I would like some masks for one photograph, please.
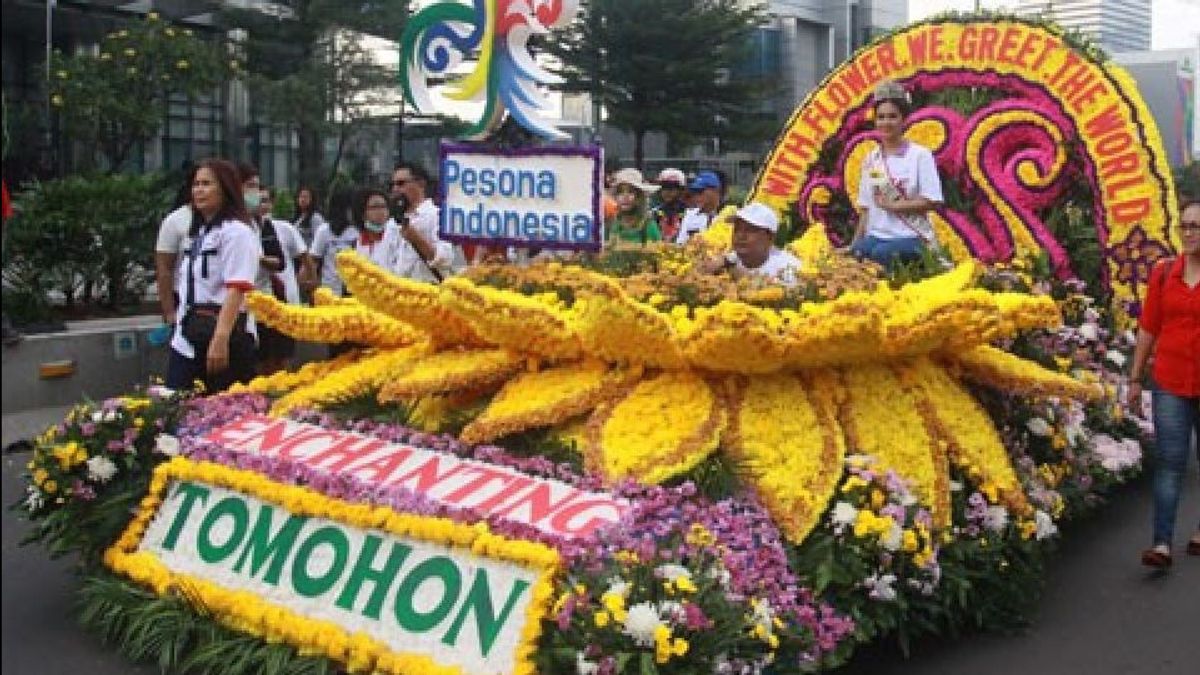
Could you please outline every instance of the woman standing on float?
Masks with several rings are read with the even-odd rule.
[[[897,262],[911,262],[919,259],[926,248],[937,244],[927,213],[943,202],[941,183],[931,150],[904,138],[905,122],[910,112],[910,105],[906,91],[898,83],[886,82],[876,88],[874,95],[874,123],[879,136],[879,145],[869,153],[862,167],[857,200],[860,213],[857,229],[850,247],[851,252],[859,258],[867,258],[887,267]]]

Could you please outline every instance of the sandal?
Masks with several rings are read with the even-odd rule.
[[[1193,539],[1188,542],[1186,550],[1188,555],[1195,556],[1200,556],[1200,540]]]
[[[1170,552],[1165,552],[1157,547],[1144,550],[1141,555],[1141,561],[1143,565],[1158,569],[1168,569],[1172,564],[1172,558]]]

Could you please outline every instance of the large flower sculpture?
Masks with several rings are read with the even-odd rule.
[[[948,461],[980,466],[983,480],[1019,513],[1029,508],[996,428],[963,383],[972,381],[1016,393],[1084,398],[1100,396],[1100,389],[994,348],[989,343],[1029,329],[1058,325],[1059,313],[1051,298],[974,288],[978,267],[969,261],[942,275],[893,290],[882,284],[872,290],[845,292],[829,302],[806,302],[793,309],[773,309],[734,299],[692,309],[679,305],[664,310],[636,298],[618,279],[570,265],[553,264],[505,273],[520,283],[505,289],[490,285],[485,274],[454,278],[438,287],[394,277],[353,252],[342,252],[337,262],[355,302],[330,300],[313,309],[281,305],[268,295],[250,294],[249,307],[267,323],[298,337],[365,344],[360,356],[309,366],[290,376],[259,379],[250,388],[281,393],[273,412],[323,405],[374,392],[382,403],[399,402],[419,408],[432,399],[460,410],[472,410],[468,402],[487,402],[461,433],[467,442],[483,442],[542,426],[576,430],[587,465],[612,480],[628,477],[659,483],[689,471],[719,449],[728,454],[793,542],[802,540],[818,520],[837,485],[847,448],[877,456],[882,465],[914,481],[920,499],[943,525],[949,518]],[[363,328],[372,316],[378,328]]]

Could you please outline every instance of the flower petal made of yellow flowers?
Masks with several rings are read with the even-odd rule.
[[[575,328],[581,342],[589,355],[620,364],[635,364],[658,368],[677,369],[686,367],[679,329],[669,314],[658,311],[651,305],[639,302],[630,296],[613,280],[592,275],[587,286],[577,291],[574,313]]]
[[[309,307],[281,302],[271,295],[255,291],[246,296],[246,307],[254,313],[257,320],[295,339],[323,343],[351,342],[384,348],[410,345],[429,339],[425,333],[403,322],[357,304],[343,304]]]
[[[630,477],[646,483],[658,483],[685,472],[697,465],[716,449],[725,423],[725,415],[720,398],[702,378],[688,371],[664,371],[639,383],[622,399],[600,404],[589,421],[584,454],[588,468],[612,480]]]
[[[926,401],[920,409],[933,417],[937,436],[947,442],[950,455],[955,461],[978,469],[982,475],[981,482],[992,482],[1001,490],[1005,503],[1017,513],[1024,513],[1028,508],[1028,503],[1007,451],[990,417],[978,402],[944,369],[929,359],[918,359],[902,367],[904,378],[915,385]]]
[[[500,437],[532,428],[555,425],[592,410],[605,399],[619,396],[632,381],[631,370],[611,370],[604,362],[586,361],[538,371],[522,373],[505,384],[481,415],[463,429],[460,439],[468,443],[489,442]]]
[[[510,377],[524,365],[525,361],[520,355],[505,349],[475,349],[457,348],[436,353],[412,362],[404,372],[398,374],[385,383],[379,391],[379,402],[385,403],[434,394],[440,394],[486,386],[500,382]]]
[[[833,245],[829,238],[826,227],[823,223],[812,223],[805,231],[802,236],[788,244],[787,249],[807,264],[812,264],[831,255],[833,251]]]
[[[949,364],[965,378],[1013,394],[1032,396],[1055,396],[1085,400],[1097,400],[1104,395],[1103,389],[1099,384],[1082,382],[1067,375],[1048,370],[1037,364],[997,348],[985,345],[965,350],[941,353],[940,358]]]
[[[1022,331],[1034,329],[1049,329],[1058,327],[1062,322],[1061,312],[1058,305],[1051,296],[1009,292],[1000,292],[992,294],[1001,315],[1000,333],[1001,337],[1012,337]]]
[[[319,407],[335,404],[379,389],[383,384],[410,368],[413,361],[428,353],[428,344],[366,353],[357,362],[333,372],[318,381],[297,389],[275,401],[271,409],[271,415],[281,415],[300,407]]]
[[[476,334],[487,337],[491,343],[513,350],[525,352],[552,359],[577,359],[581,354],[581,346],[570,317],[567,313],[536,298],[515,291],[478,286],[468,279],[457,277],[446,280],[440,287],[442,304],[472,327]]]
[[[746,374],[764,374],[778,371],[783,367],[787,344],[783,314],[737,301],[723,301],[713,308],[696,308],[694,321],[689,332],[683,336],[684,350],[692,366],[702,369]]]
[[[948,469],[938,442],[931,434],[917,406],[919,402],[906,388],[889,365],[875,364],[845,368],[842,372],[848,396],[847,404],[842,408],[844,429],[847,435],[847,445],[850,450],[876,457],[882,469],[889,470],[910,481],[919,500],[930,508],[935,521],[944,523],[949,516],[949,492]]]
[[[751,378],[732,386],[729,427],[726,432],[724,444],[736,461],[738,469],[752,483],[775,521],[790,541],[800,543],[818,522],[840,479],[844,454],[840,429],[826,400],[810,398],[807,382],[792,374],[777,374]]]
[[[463,319],[443,306],[437,285],[406,279],[390,273],[353,250],[345,250],[337,255],[338,269],[348,289],[358,301],[365,306],[426,331],[439,346],[464,345],[478,346],[488,344]]]
[[[308,386],[325,378],[337,371],[352,365],[362,357],[362,352],[352,349],[331,359],[310,362],[293,371],[281,371],[268,375],[257,377],[246,384],[236,383],[230,387],[229,393],[252,392],[274,394],[283,394],[303,386]]]
[[[882,359],[884,301],[868,293],[852,292],[827,303],[804,303],[797,312],[781,311],[786,336],[784,362],[788,369],[804,369],[872,362]]]

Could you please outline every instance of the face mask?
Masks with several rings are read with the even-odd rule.
[[[244,198],[244,202],[248,210],[256,210],[261,202],[261,195],[257,190],[250,192],[245,192],[243,196]]]
[[[365,229],[373,233],[379,233],[383,231],[386,223],[377,223],[366,220],[364,224]]]

